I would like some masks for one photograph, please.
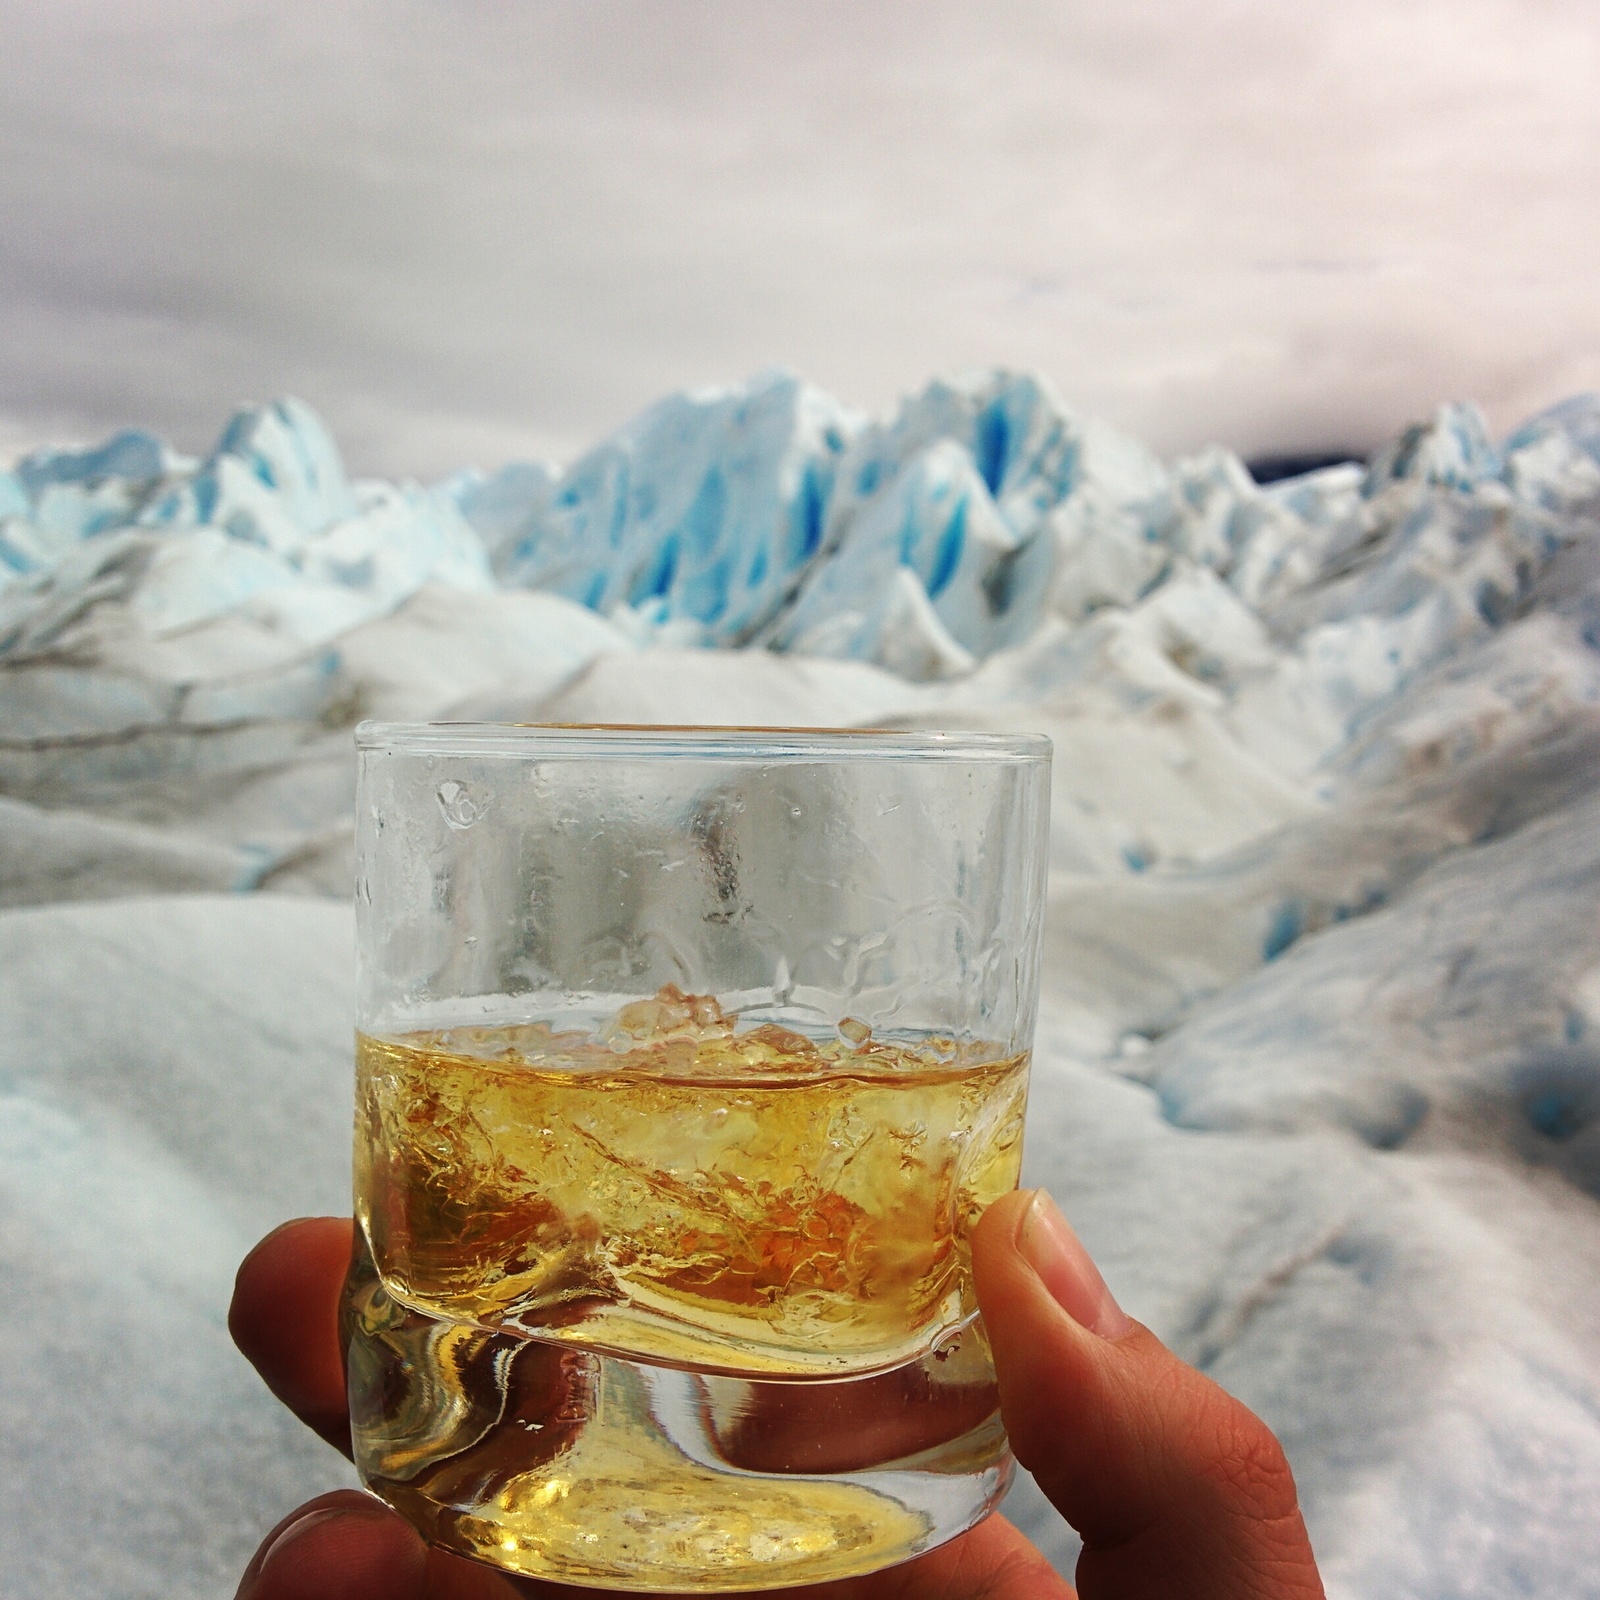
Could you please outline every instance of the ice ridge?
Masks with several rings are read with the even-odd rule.
[[[1588,640],[1600,635],[1594,583],[1550,600],[1547,573],[1579,571],[1600,520],[1600,396],[1576,396],[1495,441],[1476,407],[1447,403],[1361,464],[1331,466],[1261,487],[1232,452],[1214,447],[1168,465],[1118,430],[1074,414],[1040,377],[984,370],[931,383],[885,419],[864,418],[786,372],[668,397],[564,469],[529,461],[422,485],[349,480],[331,433],[309,407],[291,398],[238,412],[203,459],[186,458],[137,428],[90,448],[33,451],[0,477],[0,793],[50,810],[90,803],[132,826],[151,810],[139,786],[324,759],[338,771],[341,732],[362,715],[530,715],[565,681],[640,649],[750,648],[804,662],[812,681],[828,661],[857,672],[839,701],[907,715],[929,697],[1045,705],[1070,697],[1127,727],[1157,707],[1200,721],[1226,743],[1232,793],[1198,833],[1132,820],[1124,800],[1063,832],[1090,860],[1133,872],[1202,853],[1337,786],[1348,764],[1392,762],[1394,718],[1408,691],[1536,609]],[[340,883],[341,813],[285,806],[280,796],[243,838],[226,882],[263,882],[330,840],[326,884]],[[662,695],[657,720],[701,714]],[[43,894],[29,869],[5,896]]]
[[[912,679],[955,677],[1027,637],[1046,617],[1076,624],[1104,607],[1127,607],[1200,567],[1313,655],[1330,641],[1303,635],[1336,618],[1323,590],[1353,591],[1352,573],[1389,569],[1390,612],[1436,603],[1452,615],[1384,634],[1408,671],[1461,634],[1460,590],[1488,615],[1504,613],[1563,536],[1549,521],[1592,509],[1600,493],[1600,399],[1580,396],[1531,420],[1497,447],[1475,407],[1445,404],[1360,467],[1330,468],[1260,489],[1233,454],[1215,448],[1167,467],[1135,440],[1072,414],[1036,376],[989,372],[931,384],[886,421],[869,421],[786,373],[767,373],[742,386],[669,397],[562,471],[535,462],[461,473],[432,489],[348,481],[332,436],[308,406],[291,399],[239,412],[204,461],[184,460],[147,432],[125,430],[94,449],[33,452],[0,481],[0,650],[38,647],[40,615],[62,609],[69,588],[94,604],[105,563],[85,556],[85,542],[130,532],[141,538],[142,570],[124,596],[158,636],[243,610],[311,644],[394,609],[425,584],[541,590],[584,605],[642,641],[769,648],[877,663]]]

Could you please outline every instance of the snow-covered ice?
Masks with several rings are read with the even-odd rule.
[[[324,1448],[295,1434],[228,1351],[221,1323],[234,1261],[255,1233],[286,1214],[340,1206],[347,1182],[351,728],[360,716],[1033,728],[1056,742],[1046,974],[1027,1162],[1080,1226],[1126,1306],[1265,1414],[1287,1444],[1334,1596],[1600,1595],[1600,816],[1600,396],[1575,397],[1495,441],[1474,407],[1446,404],[1372,458],[1263,487],[1224,449],[1165,465],[1137,442],[1067,410],[1041,379],[991,372],[933,383],[885,420],[863,417],[784,373],[671,397],[566,468],[524,462],[427,486],[351,482],[321,421],[295,400],[240,412],[203,460],[134,429],[92,447],[35,451],[0,476],[0,905],[0,1011],[5,1023],[0,1222],[9,1291],[0,1319],[8,1493],[0,1513],[0,1592],[212,1595],[290,1502],[345,1479]],[[103,1508],[69,1548],[36,1532],[67,1495]],[[1025,1486],[1012,1508],[1064,1564],[1073,1543]]]

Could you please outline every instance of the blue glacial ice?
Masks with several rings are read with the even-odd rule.
[[[1170,584],[1191,585],[1197,569],[1213,574],[1272,632],[1281,658],[1277,691],[1300,705],[1322,700],[1316,738],[1342,738],[1353,717],[1474,629],[1502,621],[1600,487],[1592,401],[1567,402],[1495,446],[1474,407],[1447,405],[1360,467],[1333,468],[1261,490],[1232,454],[1215,448],[1170,467],[1108,426],[1072,416],[1041,379],[991,372],[932,384],[883,423],[862,418],[791,376],[775,372],[738,389],[685,393],[662,402],[563,471],[533,462],[459,474],[434,488],[348,482],[333,440],[310,409],[293,400],[240,412],[204,461],[183,460],[147,433],[125,431],[96,449],[34,452],[0,486],[0,649],[25,655],[116,590],[148,633],[164,637],[239,615],[309,646],[396,610],[422,588],[534,590],[577,602],[641,644],[743,646],[872,662],[915,682],[959,678],[996,653],[1019,647],[1048,619],[1076,625],[1105,609],[1129,612]]]
[[[567,467],[526,461],[428,486],[350,480],[327,428],[296,400],[240,411],[201,460],[130,429],[95,447],[33,451],[0,477],[0,918],[0,1015],[14,1050],[0,1089],[0,1268],[18,1289],[0,1315],[0,1426],[29,1466],[0,1523],[0,1591],[215,1594],[290,1502],[341,1480],[230,1361],[220,1320],[236,1255],[280,1215],[341,1206],[347,1189],[351,727],[361,716],[1029,728],[1055,740],[1047,958],[1028,1140],[1028,1178],[1055,1190],[1131,1311],[1265,1414],[1288,1446],[1333,1597],[1592,1594],[1600,1560],[1600,856],[1600,395],[1566,400],[1497,440],[1471,405],[1442,405],[1371,458],[1262,487],[1221,447],[1169,463],[1105,424],[1074,415],[1040,378],[987,371],[932,383],[884,419],[865,418],[785,373],[668,398]],[[108,1509],[69,1551],[27,1536],[70,1495]],[[1073,1541],[1026,1484],[1011,1509],[1067,1569]],[[36,1355],[37,1327],[71,1341],[72,1384]],[[115,1318],[114,1360],[87,1340]],[[129,1490],[128,1459],[159,1465]]]
[[[454,503],[481,533],[502,582],[559,593],[607,615],[625,607],[653,623],[680,623],[679,638],[729,645],[745,643],[780,612],[819,554],[838,461],[860,421],[824,394],[786,375],[771,373],[739,391],[708,391],[670,397],[560,473],[523,463],[486,477],[463,475],[448,485]]]
[[[303,644],[312,644],[396,607],[430,580],[463,590],[493,586],[482,545],[450,502],[413,485],[349,484],[336,447],[318,417],[299,401],[287,400],[236,414],[203,463],[178,457],[146,433],[123,432],[96,450],[38,451],[19,462],[14,479],[25,490],[27,505],[0,524],[0,649],[13,656],[49,646],[58,630],[116,592],[147,632],[159,637],[244,611]]]

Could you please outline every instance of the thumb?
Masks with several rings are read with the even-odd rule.
[[[1140,1600],[1180,1595],[1186,1600],[1308,1600],[1324,1594],[1298,1507],[1292,1474],[1276,1438],[1252,1412],[1172,1354],[1154,1335],[1122,1314],[1084,1248],[1046,1192],[1009,1194],[989,1207],[973,1236],[973,1261],[977,1292],[994,1354],[1006,1426],[1017,1457],[1085,1542],[1076,1577],[1083,1600]]]

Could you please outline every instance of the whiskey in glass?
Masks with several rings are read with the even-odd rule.
[[[697,1592],[792,1585],[860,1574],[918,1554],[975,1524],[1002,1496],[1012,1470],[966,1256],[971,1225],[1018,1178],[1037,973],[1049,744],[994,736],[715,730],[363,727],[357,910],[362,964],[355,1149],[357,1242],[343,1307],[357,1463],[365,1482],[441,1546],[522,1574],[605,1587]]]

